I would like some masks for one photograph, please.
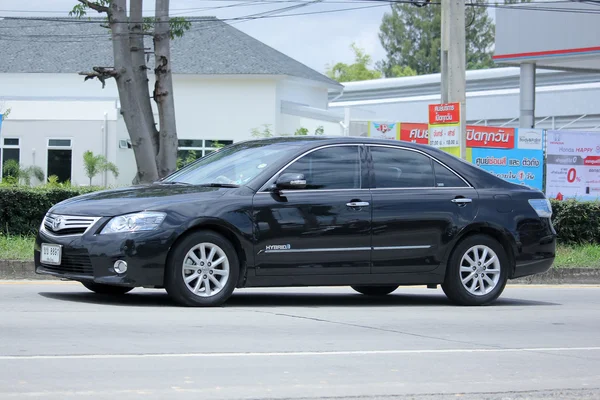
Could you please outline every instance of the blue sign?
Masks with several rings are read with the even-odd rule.
[[[483,169],[493,174],[510,182],[524,185],[543,190],[544,156],[543,152],[544,132],[539,129],[516,129],[513,149],[500,148],[476,147],[471,148],[471,161]]]

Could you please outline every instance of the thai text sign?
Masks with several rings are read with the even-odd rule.
[[[429,140],[428,144],[434,147],[442,149],[447,152],[460,157],[460,141],[461,137],[460,132],[460,103],[448,103],[444,104],[429,104]]]
[[[450,103],[446,104],[429,104],[429,125],[456,124],[460,123],[460,103]]]
[[[543,131],[539,129],[526,129],[502,128],[502,132],[498,132],[500,128],[484,127],[472,127],[468,126],[466,131],[481,132],[480,138],[488,136],[498,140],[480,140],[467,143],[468,160],[489,172],[510,182],[526,185],[541,190],[543,186],[544,157],[543,152]]]
[[[549,198],[563,199],[574,198],[582,200],[596,200],[600,198],[600,132],[572,131],[547,131],[547,150],[546,193]]]

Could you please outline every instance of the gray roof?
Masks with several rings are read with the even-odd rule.
[[[85,19],[65,18],[5,18],[0,20],[0,73],[74,73],[91,70],[93,66],[112,66],[113,55],[110,37],[107,29],[101,26],[104,20],[100,18]],[[173,74],[224,75],[284,75],[312,80],[332,86],[341,87],[339,83],[253,38],[224,22],[213,17],[193,17],[188,19],[193,24],[183,37],[173,40],[171,49]],[[152,47],[151,38],[147,37],[146,47]],[[149,67],[152,67],[154,57],[150,57]]]

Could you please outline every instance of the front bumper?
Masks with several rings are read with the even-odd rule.
[[[34,253],[35,271],[39,274],[46,274],[72,280],[93,282],[105,284],[135,287],[141,286],[148,287],[163,287],[165,265],[168,253],[177,236],[174,232],[162,230],[146,232],[100,235],[91,230],[82,235],[74,236],[57,236],[41,229],[36,238]],[[62,259],[60,265],[51,265],[40,262],[41,243],[56,244],[62,245]],[[127,272],[119,274],[113,269],[114,263],[119,260],[127,261],[128,267]]]

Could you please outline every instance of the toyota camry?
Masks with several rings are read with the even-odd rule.
[[[462,305],[486,305],[500,297],[508,280],[545,272],[551,267],[555,256],[556,234],[551,222],[552,206],[541,191],[505,181],[472,164],[430,146],[382,139],[313,136],[269,138],[236,143],[202,158],[153,184],[99,191],[65,200],[49,209],[40,226],[34,250],[36,272],[81,282],[86,288],[97,293],[124,294],[136,287],[165,289],[177,303],[187,306],[215,306],[224,303],[238,287],[346,286],[367,296],[383,296],[403,285],[421,285],[436,289],[439,284],[451,302]]]

